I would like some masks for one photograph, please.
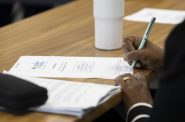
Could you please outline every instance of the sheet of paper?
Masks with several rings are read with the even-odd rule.
[[[81,117],[88,111],[100,104],[112,96],[120,92],[120,86],[103,85],[91,83],[83,83],[71,81],[57,80],[52,79],[36,78],[32,77],[20,76],[15,75],[8,72],[5,72],[5,74],[10,74],[15,76],[33,83],[46,88],[48,91],[48,97],[49,95],[47,102],[43,105],[39,107],[35,108],[32,108],[32,110],[44,112],[73,115],[80,117]]]
[[[156,17],[156,23],[169,24],[177,24],[182,22],[185,18],[185,11],[181,10],[176,10],[162,9],[146,8],[143,9],[131,15],[127,16],[124,17],[124,20],[136,21],[143,22],[148,22],[150,21],[152,17]]]
[[[126,73],[131,73],[133,72],[129,64],[125,61],[124,61],[122,57],[117,58],[113,57],[109,57],[105,58],[101,57],[72,57],[42,56],[22,56],[9,71],[11,73],[18,74],[16,75],[21,75],[37,77],[52,77],[79,78],[96,78],[111,79],[115,79],[118,75]]]

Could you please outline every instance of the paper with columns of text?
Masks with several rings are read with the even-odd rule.
[[[20,76],[12,74],[8,72],[3,72],[6,74],[14,75],[15,76],[25,80],[33,83],[42,87],[45,87],[48,91],[48,99],[45,104],[38,107],[29,109],[31,110],[43,112],[60,114],[73,115],[73,116],[82,117],[87,113],[97,106],[101,104],[107,100],[114,95],[120,92],[120,87],[118,86],[106,85],[91,83],[83,83],[72,81],[58,80],[41,78],[37,78],[25,76]]]
[[[178,24],[182,22],[185,18],[185,11],[183,10],[178,10],[162,9],[149,8],[145,8],[137,12],[130,15],[124,17],[124,20],[136,21],[143,22],[148,22],[150,21],[152,17],[156,17],[156,23],[169,24]]]
[[[21,56],[20,58],[9,71],[10,73],[14,73],[14,74],[27,76],[40,77],[46,77],[57,78],[61,77],[66,78],[95,78],[110,79],[114,79],[118,76],[122,74],[128,73],[132,73],[133,71],[128,63],[121,57],[72,57],[52,56]]]

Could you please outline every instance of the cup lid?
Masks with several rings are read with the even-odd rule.
[[[94,4],[93,8],[94,16],[97,17],[109,17],[107,18],[116,17],[122,17],[124,13],[124,0],[94,0],[93,3],[94,1],[93,6]]]

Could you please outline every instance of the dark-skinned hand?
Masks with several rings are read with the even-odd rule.
[[[132,36],[131,37],[125,38],[123,41],[123,50],[125,54],[124,60],[125,59],[131,66],[131,64],[133,60],[137,60],[137,62],[135,68],[142,68],[149,69],[155,71],[160,71],[163,64],[163,53],[164,53],[162,49],[151,42],[149,41],[148,40],[144,48],[139,50],[138,49],[141,39],[140,37]]]

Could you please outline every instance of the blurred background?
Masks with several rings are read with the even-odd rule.
[[[15,22],[30,16],[34,15],[52,8],[58,6],[58,5],[62,5],[72,1],[74,0],[0,0],[0,27],[4,26],[11,23]]]

